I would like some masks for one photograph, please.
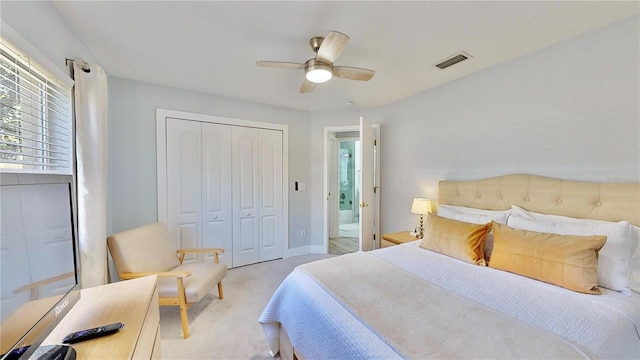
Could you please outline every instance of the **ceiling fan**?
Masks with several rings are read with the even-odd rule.
[[[313,91],[317,84],[326,82],[333,77],[337,77],[352,80],[368,81],[374,76],[375,71],[367,69],[345,66],[335,66],[332,64],[345,48],[349,39],[348,35],[335,31],[329,31],[325,37],[316,36],[308,40],[317,57],[307,60],[304,64],[300,63],[273,61],[257,61],[256,65],[262,67],[267,67],[289,69],[303,69],[305,73],[305,79],[300,89],[300,93],[308,93]]]

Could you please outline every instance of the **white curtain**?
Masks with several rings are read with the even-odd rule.
[[[108,282],[106,236],[107,238],[107,171],[108,167],[107,154],[108,126],[108,94],[107,75],[101,67],[96,65],[90,65],[90,72],[84,71],[78,61],[73,64],[75,84],[74,88],[76,121],[76,139],[78,226],[81,279],[83,288],[102,285]]]

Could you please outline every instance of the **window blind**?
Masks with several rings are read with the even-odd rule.
[[[71,94],[61,81],[57,79],[2,37],[0,44],[0,171],[72,174],[73,135],[71,117]]]

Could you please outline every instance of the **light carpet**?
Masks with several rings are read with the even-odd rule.
[[[332,255],[304,255],[231,269],[223,281],[224,300],[218,299],[217,288],[208,294],[198,303],[193,305],[188,311],[189,323],[191,335],[188,339],[183,339],[183,335],[178,307],[160,307],[161,348],[162,358],[169,359],[272,359],[268,354],[268,346],[258,318],[272,295],[283,280],[295,267],[301,264],[329,257]]]

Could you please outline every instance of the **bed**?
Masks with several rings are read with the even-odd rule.
[[[271,353],[285,359],[357,358],[361,359],[440,358],[607,358],[640,359],[640,248],[640,184],[594,183],[563,180],[531,175],[515,174],[473,181],[440,181],[438,214],[429,216],[424,239],[393,247],[344,255],[299,266],[284,280],[267,305],[260,318]],[[449,237],[454,235],[465,239],[459,241]]]

